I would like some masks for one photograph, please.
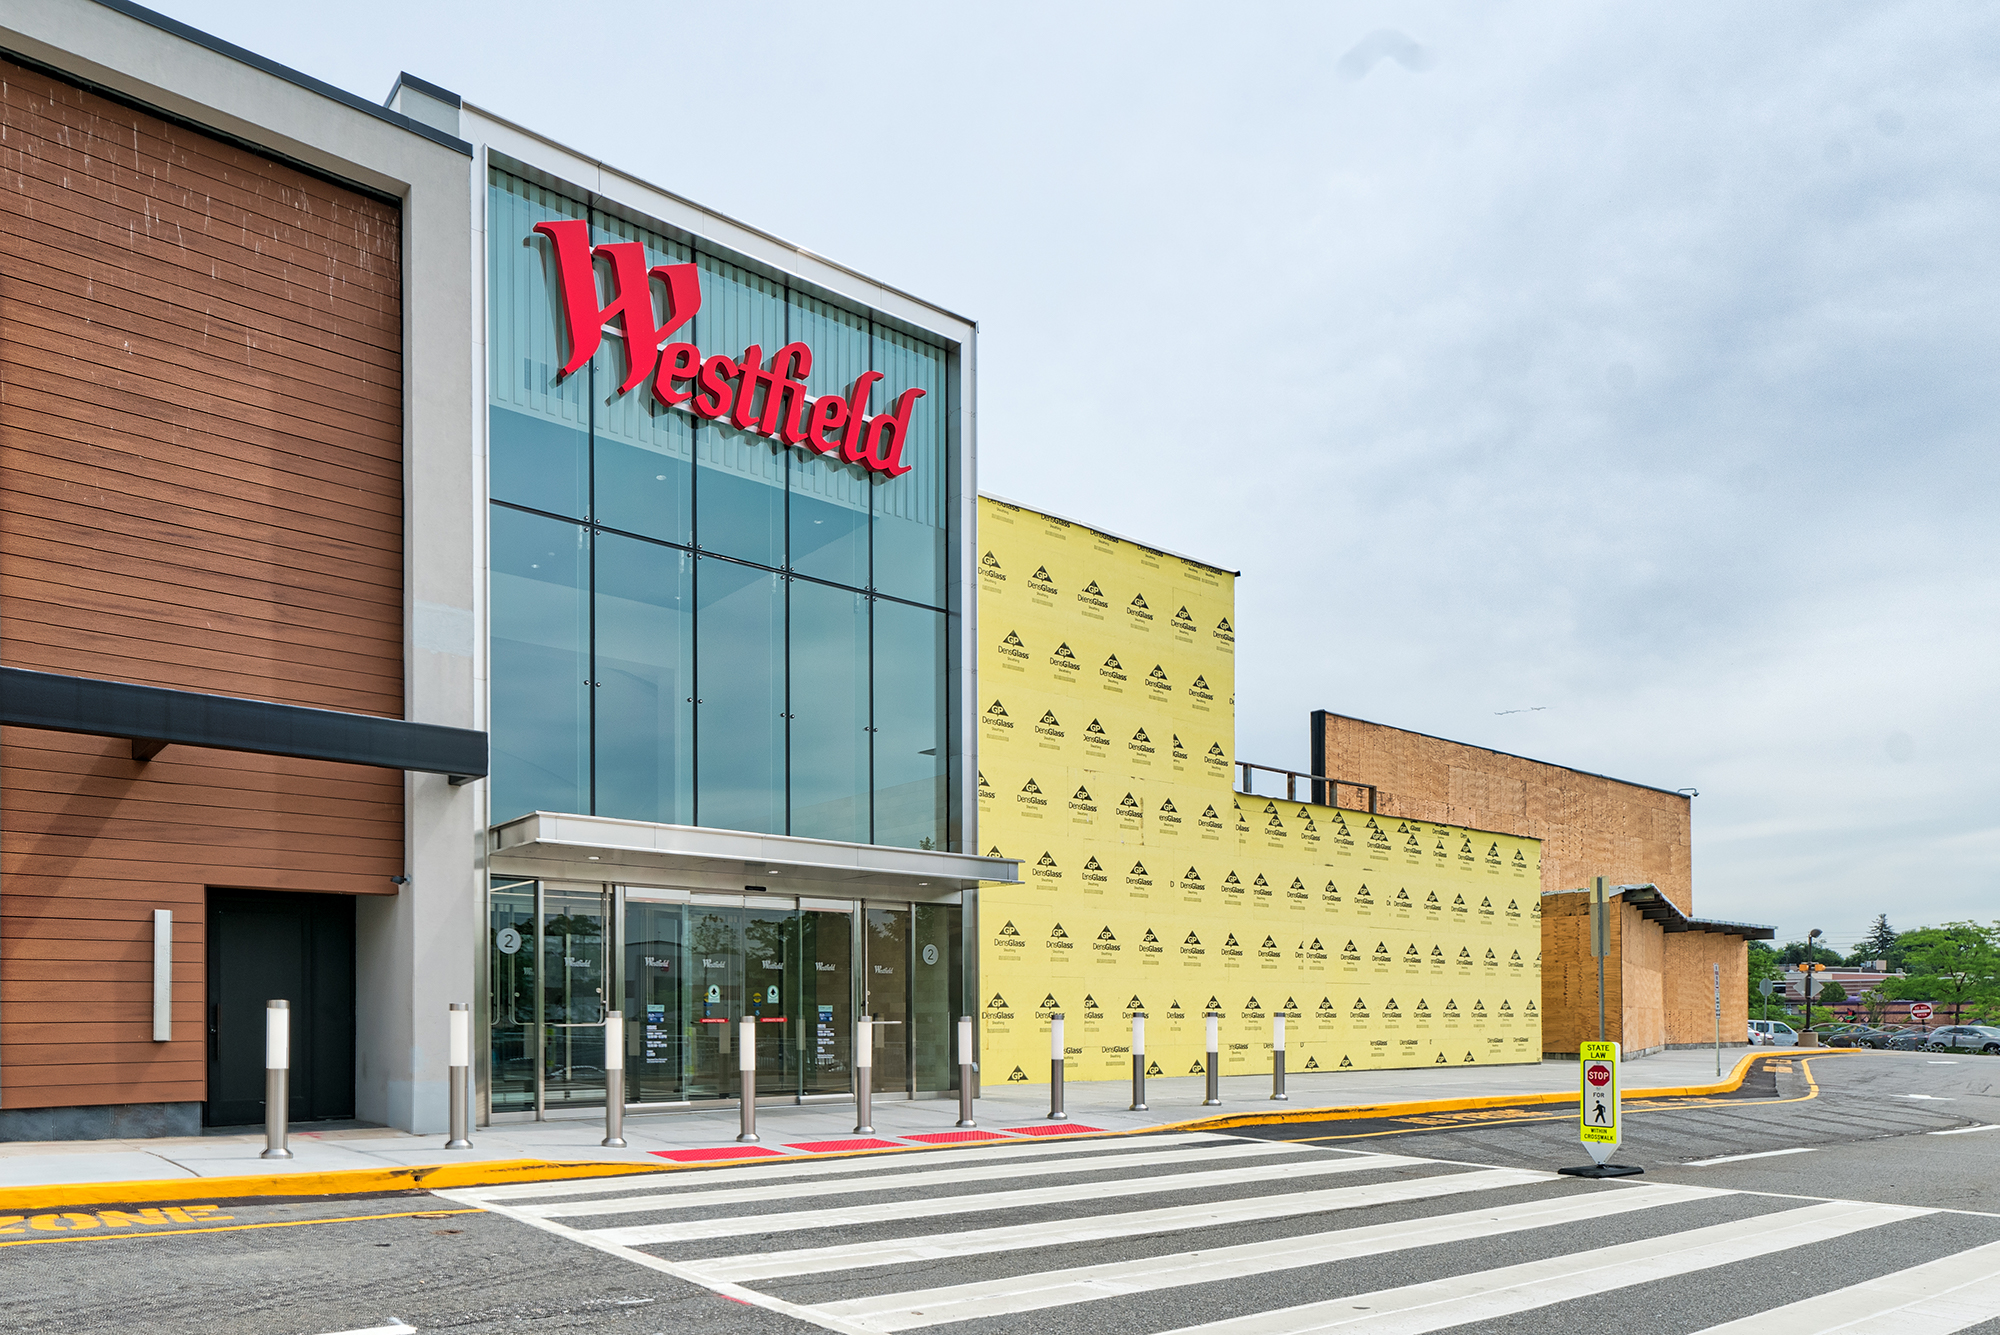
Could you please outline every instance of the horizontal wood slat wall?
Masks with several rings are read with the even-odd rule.
[[[0,590],[0,661],[7,665],[396,717],[403,715],[401,221],[396,208],[0,60]],[[173,746],[141,765],[121,740],[0,728],[0,1108],[195,1101],[205,1098],[205,904],[212,887],[387,894],[404,861],[401,773]],[[151,1042],[152,910],[174,911],[174,1042]]]

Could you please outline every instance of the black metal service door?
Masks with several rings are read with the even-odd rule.
[[[208,1098],[204,1108],[204,1124],[216,1126],[259,1124],[264,1118],[266,1002],[284,998],[291,1007],[290,1118],[297,1122],[354,1117],[355,1023],[355,909],[351,897],[283,892],[211,891],[208,902],[207,945]]]

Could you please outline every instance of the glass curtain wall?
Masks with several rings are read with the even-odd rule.
[[[949,847],[950,757],[955,745],[947,689],[955,357],[946,349],[747,267],[735,257],[650,230],[495,169],[488,182],[493,821],[543,809],[910,847]],[[547,242],[531,228],[552,219],[586,219],[595,243],[639,241],[650,264],[693,263],[700,269],[702,308],[675,336],[732,359],[757,346],[764,362],[789,341],[811,347],[810,394],[845,394],[861,374],[878,371],[868,411],[885,412],[905,389],[919,388],[902,457],[912,470],[894,479],[660,404],[643,385],[621,396],[627,356],[614,324],[590,364],[559,380],[568,349]]]

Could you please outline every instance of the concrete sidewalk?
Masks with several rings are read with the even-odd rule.
[[[978,1132],[956,1132],[957,1100],[876,1100],[872,1136],[856,1136],[852,1103],[758,1107],[758,1146],[737,1145],[738,1115],[735,1108],[629,1115],[624,1126],[627,1150],[604,1149],[603,1112],[539,1123],[516,1121],[474,1131],[472,1150],[446,1151],[443,1135],[417,1135],[381,1128],[293,1131],[293,1161],[262,1161],[262,1130],[189,1138],[0,1144],[0,1193],[8,1188],[388,1169],[511,1160],[645,1164],[648,1168],[723,1158],[903,1148],[1057,1131],[1134,1131],[1209,1118],[1402,1105],[1410,1113],[1441,1102],[1576,1094],[1577,1063],[1552,1060],[1535,1065],[1290,1075],[1288,1103],[1271,1102],[1269,1076],[1225,1078],[1220,1108],[1203,1108],[1204,1082],[1199,1076],[1149,1079],[1147,1112],[1129,1112],[1129,1082],[1070,1082],[1066,1088],[1067,1124],[1049,1123],[1047,1085],[988,1086],[975,1107]],[[1626,1064],[1626,1094],[1716,1083],[1712,1049],[1658,1053]],[[1724,1081],[1746,1056],[1773,1054],[1778,1049],[1736,1047],[1723,1051]]]

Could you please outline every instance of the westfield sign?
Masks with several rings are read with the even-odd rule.
[[[533,229],[553,244],[571,353],[560,374],[568,376],[587,364],[600,346],[606,325],[616,321],[627,351],[627,375],[618,392],[628,393],[650,377],[652,395],[669,408],[685,403],[694,414],[782,441],[786,446],[806,446],[894,478],[912,469],[900,461],[913,404],[926,391],[914,388],[903,391],[889,410],[870,419],[865,413],[869,393],[882,374],[870,370],[857,378],[847,394],[811,398],[803,381],[810,372],[814,355],[806,344],[794,341],[777,350],[765,365],[761,346],[749,345],[737,359],[719,353],[705,357],[693,343],[669,340],[701,307],[699,272],[695,264],[648,265],[640,242],[591,244],[585,220],[539,222]],[[610,261],[612,302],[600,308],[593,261],[600,257]],[[655,322],[651,285],[656,278],[665,284],[667,313],[664,323]]]

